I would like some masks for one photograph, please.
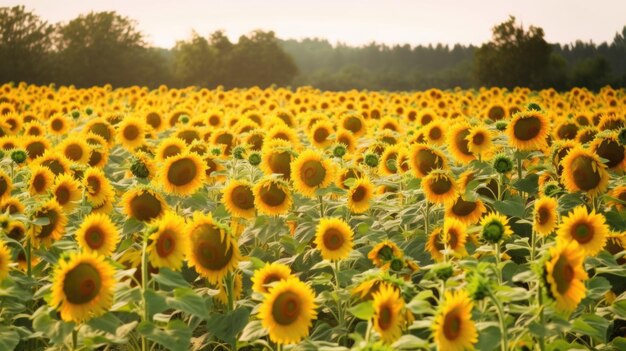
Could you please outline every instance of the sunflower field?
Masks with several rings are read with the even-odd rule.
[[[596,93],[585,89],[532,91],[524,88],[406,92],[329,92],[312,89],[255,88],[230,90],[95,87],[87,89],[22,84],[0,86],[0,350],[447,350],[626,350],[626,91],[604,88]]]

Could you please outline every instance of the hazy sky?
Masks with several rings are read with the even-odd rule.
[[[114,10],[137,21],[138,27],[146,36],[149,43],[163,47],[172,47],[177,40],[189,38],[193,29],[203,36],[222,28],[234,42],[241,35],[256,29],[274,30],[279,38],[292,38],[317,37],[329,39],[333,44],[339,42],[356,45],[366,44],[373,41],[391,44],[408,43],[412,45],[434,43],[446,43],[479,44],[489,40],[492,26],[507,19],[509,14],[513,15],[526,26],[535,25],[542,27],[549,42],[570,43],[578,39],[597,42],[612,41],[615,35],[626,23],[626,0],[485,0],[479,1],[453,0],[310,0],[306,1],[288,0],[211,0],[199,1],[131,0],[31,0],[19,2],[0,0],[0,6],[24,5],[52,23],[69,20],[89,11],[105,11]]]

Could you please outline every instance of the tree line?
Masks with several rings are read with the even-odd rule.
[[[613,42],[599,44],[580,42],[565,45],[546,43],[542,28],[531,26],[528,30],[517,24],[514,17],[494,27],[491,41],[480,46],[447,45],[423,46],[371,44],[358,47],[342,44],[332,45],[325,39],[280,40],[272,31],[255,31],[232,42],[223,31],[217,31],[206,37],[194,32],[189,39],[178,41],[172,49],[150,47],[134,21],[114,12],[91,12],[64,23],[50,24],[23,6],[0,7],[0,83],[21,81],[38,84],[74,85],[80,87],[110,84],[116,87],[138,85],[154,88],[162,84],[174,87],[194,85],[213,88],[221,85],[226,88],[257,86],[299,86],[308,85],[327,90],[365,89],[374,90],[414,90],[418,89],[493,86],[525,86],[535,89],[554,87],[563,91],[577,85],[597,89],[603,86],[626,87],[626,26],[616,34]]]

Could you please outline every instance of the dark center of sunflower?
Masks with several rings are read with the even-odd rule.
[[[123,131],[123,135],[126,140],[132,141],[136,139],[139,135],[139,129],[134,125],[129,125],[125,127]]]
[[[356,117],[349,117],[344,120],[343,125],[344,128],[354,133],[358,133],[362,128],[362,123],[360,119]]]
[[[438,140],[440,139],[442,135],[442,131],[441,129],[437,127],[434,127],[429,130],[429,138],[433,140]]]
[[[553,277],[556,284],[557,291],[561,294],[563,294],[567,292],[570,286],[571,281],[574,279],[574,270],[567,259],[562,254],[557,261],[554,267],[553,273]]]
[[[583,132],[579,138],[580,143],[584,144],[592,141],[595,137],[597,133],[593,130],[587,130]]]
[[[601,142],[598,146],[596,151],[600,157],[609,160],[605,163],[609,168],[613,168],[621,164],[625,157],[625,151],[624,147],[614,140],[606,139]]]
[[[45,217],[49,219],[49,224],[43,225],[37,237],[40,238],[45,238],[49,237],[56,228],[59,215],[56,211],[51,211],[48,209],[44,209],[44,211],[36,213],[36,217]]]
[[[334,228],[330,228],[323,233],[323,239],[324,245],[328,250],[333,251],[340,249],[345,241],[345,240],[342,234],[338,229]]]
[[[219,125],[220,121],[220,118],[217,116],[214,115],[209,118],[209,123],[211,126],[215,126]]]
[[[63,166],[58,160],[54,159],[50,159],[42,163],[42,165],[50,169],[55,176],[57,176],[65,172],[65,168]]]
[[[558,165],[557,170],[558,174],[561,175],[563,170],[563,165],[561,164],[561,160],[566,156],[572,148],[573,147],[568,146],[564,146],[557,151],[555,155],[555,164]]]
[[[3,196],[8,190],[8,184],[7,180],[3,177],[0,177],[0,196]]]
[[[240,185],[235,187],[232,191],[231,195],[233,203],[238,207],[242,209],[246,210],[254,208],[254,196],[252,190],[248,186]]]
[[[24,228],[20,226],[16,226],[12,228],[11,229],[7,235],[10,238],[14,240],[19,241],[25,236]]]
[[[261,150],[263,143],[264,140],[262,135],[260,134],[255,134],[251,136],[247,139],[247,143],[250,145],[251,149],[257,151]]]
[[[200,265],[207,269],[216,271],[225,267],[230,261],[233,255],[233,249],[227,245],[227,239],[222,240],[222,235],[218,227],[211,225],[205,224],[196,228],[195,231],[196,241],[194,249],[194,255]]]
[[[541,120],[535,116],[531,116],[527,118],[522,118],[517,121],[513,126],[513,130],[515,138],[519,140],[526,141],[531,140],[539,135],[541,128]]]
[[[70,144],[72,145],[68,145],[65,149],[65,156],[69,159],[73,161],[77,161],[81,159],[83,156],[83,150],[81,146],[77,144]]]
[[[381,308],[378,315],[378,323],[380,327],[382,330],[386,330],[390,328],[392,323],[393,312],[390,307],[390,306],[385,305],[381,307]]]
[[[427,174],[434,169],[443,168],[443,159],[436,154],[432,151],[427,149],[419,150],[416,155],[415,160],[417,167],[422,174]]]
[[[84,304],[90,302],[97,296],[100,291],[102,283],[100,274],[97,269],[90,264],[86,263],[80,263],[66,274],[63,284],[63,291],[66,297],[67,301],[73,304]]]
[[[34,177],[33,182],[33,186],[36,192],[39,193],[46,189],[45,188],[47,184],[45,176],[42,174],[36,174]],[[3,194],[6,189],[6,182],[4,182],[4,179],[0,179],[0,194]]]
[[[475,202],[466,201],[459,197],[452,207],[452,212],[456,215],[462,217],[468,216],[470,214],[477,208],[477,203]]]
[[[366,198],[367,192],[367,191],[364,186],[358,186],[353,192],[351,197],[354,202],[359,202]]]
[[[45,152],[46,148],[44,144],[38,141],[37,141],[29,143],[26,147],[26,149],[30,158],[33,159],[40,157]]]
[[[272,317],[278,324],[283,325],[289,325],[297,321],[301,311],[301,305],[299,296],[295,293],[291,291],[286,291],[277,296],[272,306]]]
[[[593,228],[589,223],[583,222],[579,222],[574,225],[572,229],[573,238],[581,244],[585,244],[592,240],[594,236],[594,232]]]
[[[540,207],[537,212],[537,223],[540,225],[544,225],[548,223],[551,217],[551,214],[548,208],[544,207]]]
[[[229,133],[224,133],[220,135],[216,138],[216,142],[219,144],[225,145],[226,147],[224,152],[226,155],[230,155],[231,148],[232,148],[233,137],[234,136]]]
[[[456,340],[460,336],[461,332],[462,322],[460,317],[456,311],[452,310],[446,314],[443,324],[443,330],[445,337],[449,340]]]
[[[582,190],[585,191],[593,189],[599,185],[601,180],[600,174],[596,171],[599,165],[595,164],[594,160],[586,156],[579,156],[573,160],[571,166],[572,172],[572,176],[577,187]]]
[[[489,109],[488,114],[489,119],[494,120],[492,121],[497,121],[503,118],[505,114],[505,109],[500,106],[494,106]]]
[[[450,228],[448,231],[448,244],[452,250],[456,249],[459,242],[459,234],[455,228]]]
[[[60,205],[64,205],[68,203],[70,199],[70,192],[68,188],[63,185],[56,189],[55,193],[55,197],[57,201]]]
[[[175,233],[168,229],[165,229],[159,236],[156,242],[156,246],[157,254],[161,257],[166,257],[170,255],[174,251],[176,247]]]
[[[161,214],[162,210],[162,204],[157,197],[146,191],[140,195],[133,197],[130,201],[131,215],[137,219],[146,222],[151,220],[157,217]]]
[[[90,131],[97,135],[98,135],[105,139],[107,142],[110,141],[112,136],[107,124],[103,123],[96,123],[91,127]]]
[[[472,138],[472,142],[473,144],[478,146],[482,145],[485,141],[485,135],[482,133],[476,133]]]
[[[301,175],[301,179],[307,186],[312,187],[318,186],[323,183],[326,176],[326,170],[321,162],[316,160],[310,160],[303,163],[300,171]]]
[[[267,285],[281,280],[282,278],[283,277],[276,275],[278,274],[269,274],[264,278],[263,283],[263,285]]]
[[[173,145],[169,145],[164,148],[162,154],[164,159],[170,157],[175,156],[181,153],[181,148],[177,145],[171,144]]]
[[[173,162],[168,169],[167,178],[169,182],[177,186],[183,186],[188,184],[193,181],[197,174],[197,167],[195,163],[192,159],[187,158],[183,158]]]
[[[59,119],[54,119],[51,124],[51,128],[55,131],[61,131],[64,125],[63,121],[62,121]]]
[[[146,121],[149,125],[155,129],[158,129],[160,126],[162,122],[160,115],[154,112],[150,112],[146,117]]]
[[[469,129],[470,128],[466,128],[456,134],[454,141],[455,141],[455,144],[460,151],[462,153],[466,155],[473,155],[469,150],[468,146],[470,141],[466,140],[466,139],[469,134],[470,134]]]
[[[270,168],[272,172],[278,174],[282,174],[286,179],[290,179],[291,167],[290,165],[291,161],[291,153],[284,151],[286,152],[273,152],[269,155],[268,162]]]
[[[85,236],[85,240],[90,248],[94,250],[98,250],[104,244],[105,236],[101,229],[97,227],[90,227],[86,232]]]
[[[99,164],[101,161],[103,157],[103,156],[99,151],[95,150],[93,150],[90,156],[90,158],[88,162],[89,165],[93,167]]]
[[[178,133],[177,137],[183,140],[188,144],[192,144],[195,140],[200,140],[200,136],[196,130],[190,129],[192,130],[184,130]]]
[[[206,166],[206,170],[205,173],[207,177],[210,177],[213,172],[217,170],[218,166],[216,162],[212,159],[210,158],[206,158],[204,161]]]
[[[563,125],[558,129],[557,134],[561,139],[571,140],[575,138],[578,131],[578,127],[576,124],[572,123],[568,123]]]
[[[285,201],[288,195],[276,184],[272,183],[268,186],[261,187],[260,193],[260,197],[263,202],[264,203],[272,207],[276,207],[282,205]]]
[[[452,184],[449,178],[445,176],[441,176],[443,177],[437,177],[434,181],[430,183],[430,190],[436,194],[439,195],[447,193],[452,187]]]
[[[99,193],[101,188],[101,182],[99,177],[95,176],[90,176],[87,178],[88,192],[93,195],[94,195]]]
[[[317,128],[314,133],[314,140],[319,143],[320,143],[326,140],[328,137],[330,133],[329,132],[326,128]]]

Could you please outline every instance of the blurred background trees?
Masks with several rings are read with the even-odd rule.
[[[172,49],[149,47],[134,21],[114,12],[94,12],[80,16],[68,22],[51,25],[22,6],[0,7],[0,83],[22,81],[39,84],[52,83],[85,87],[109,83],[116,87],[138,85],[154,88],[161,84],[177,87],[194,85],[212,88],[221,85],[227,88],[258,86],[297,86],[308,85],[327,90],[367,89],[372,90],[411,90],[433,88],[447,89],[456,87],[467,88],[485,86],[525,86],[536,89],[554,87],[561,90],[576,86],[598,89],[603,86],[626,87],[626,26],[616,34],[613,42],[597,44],[578,41],[572,44],[551,44],[546,42],[541,28],[531,26],[527,29],[517,24],[514,17],[494,27],[491,41],[480,46],[446,45],[441,44],[424,46],[370,44],[358,47],[341,44],[332,45],[325,39],[279,40],[273,32],[257,31],[240,37],[235,44],[220,30],[206,36],[193,32],[189,39],[178,41]]]

